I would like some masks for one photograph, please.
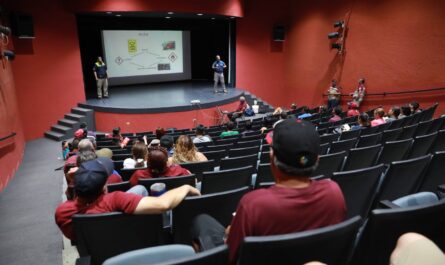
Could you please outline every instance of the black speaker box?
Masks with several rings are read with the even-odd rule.
[[[11,27],[13,36],[16,36],[20,38],[33,38],[35,37],[34,32],[34,25],[33,18],[31,15],[22,13],[13,13],[11,16]]]
[[[275,25],[273,29],[273,40],[276,41],[284,41],[285,39],[285,27],[282,25]]]

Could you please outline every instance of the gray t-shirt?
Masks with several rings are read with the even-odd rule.
[[[212,142],[212,140],[210,136],[206,135],[202,136],[197,136],[193,138],[193,143],[199,143],[208,142]]]

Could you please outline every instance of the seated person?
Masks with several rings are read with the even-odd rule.
[[[166,149],[168,153],[169,158],[170,157],[173,155],[174,151],[174,140],[173,136],[169,135],[165,135],[161,137],[159,141],[160,142],[160,146]]]
[[[400,107],[396,106],[394,106],[389,109],[389,110],[386,117],[384,117],[385,121],[387,122],[391,122],[398,119],[399,116],[401,111]]]
[[[297,109],[297,105],[294,103],[292,103],[290,107],[289,113],[290,112],[292,114],[296,114]]]
[[[371,125],[369,121],[369,115],[367,113],[363,113],[359,115],[358,120],[359,125],[355,125],[351,127],[351,130],[357,130],[371,127]]]
[[[379,126],[380,125],[386,123],[386,122],[383,118],[385,114],[383,108],[377,108],[374,112],[374,120],[371,121],[371,127]]]
[[[186,135],[181,135],[177,140],[175,147],[175,150],[173,155],[171,158],[171,163],[174,164],[186,163],[195,162],[200,162],[207,161],[207,160],[206,156],[202,153],[198,151],[190,137]]]
[[[159,139],[166,134],[165,129],[161,127],[157,127],[155,131],[156,140],[157,139]]]
[[[234,130],[235,126],[234,122],[230,121],[226,123],[226,131],[225,131],[220,134],[220,138],[228,137],[229,136],[238,135],[239,133],[238,131]]]
[[[185,185],[169,191],[158,197],[148,197],[148,191],[142,186],[136,186],[125,193],[120,191],[110,193],[106,193],[105,185],[109,175],[113,170],[113,162],[107,158],[98,158],[93,160],[85,162],[76,170],[75,174],[74,189],[76,197],[73,201],[67,201],[59,205],[56,210],[55,215],[56,223],[64,235],[71,240],[75,240],[75,235],[72,224],[72,216],[75,214],[93,214],[113,212],[123,212],[129,214],[161,214],[174,208],[188,195],[200,195],[199,191],[189,185]]]
[[[246,109],[250,107],[249,106],[246,101],[244,96],[241,96],[239,99],[239,104],[237,108],[234,112],[228,113],[228,117],[231,121],[235,121],[235,120],[243,115]]]
[[[398,117],[398,119],[400,119],[410,116],[412,113],[411,108],[408,106],[402,106],[401,109],[401,113]]]
[[[114,144],[121,147],[121,148],[125,148],[127,144],[128,144],[130,140],[128,137],[124,137],[121,135],[121,131],[120,127],[117,127],[113,129],[112,135],[106,134],[106,135],[107,138],[111,138]]]
[[[347,117],[359,116],[360,114],[360,112],[358,110],[358,106],[355,102],[351,102],[348,106],[349,110],[347,112]]]
[[[411,110],[411,113],[418,113],[422,111],[423,110],[419,109],[420,106],[418,102],[414,101],[410,103],[409,106]]]
[[[123,168],[126,169],[130,169],[143,167],[147,167],[147,160],[148,150],[146,145],[142,142],[136,142],[132,147],[132,157],[130,158],[125,159],[123,163]]]
[[[310,112],[309,108],[306,106],[305,105],[302,109],[302,115],[301,113],[298,117],[298,119],[304,119],[312,116],[312,114]]]
[[[68,155],[70,151],[70,144],[69,142],[65,140],[66,141],[62,141],[62,156],[63,160],[66,160],[68,157]]]
[[[244,238],[250,236],[258,236],[277,235],[304,231],[323,227],[343,222],[346,216],[346,206],[342,192],[337,183],[328,179],[317,181],[311,180],[310,176],[317,166],[320,142],[319,135],[314,126],[311,122],[291,119],[286,119],[275,127],[272,138],[270,155],[271,159],[271,170],[277,183],[269,188],[255,190],[244,195],[239,204],[230,226],[227,230],[214,219],[208,215],[198,215],[194,221],[192,231],[195,249],[207,249],[227,243],[229,248],[230,264],[236,264],[238,249]],[[222,238],[227,234],[227,242]]]
[[[201,124],[200,124],[196,127],[195,131],[196,135],[193,139],[193,143],[197,143],[212,142],[212,138],[209,136],[205,134],[205,127]]]
[[[254,132],[254,130],[252,130],[252,122],[251,120],[247,120],[245,124],[245,129],[242,133],[243,136],[247,134],[248,133]]]
[[[341,114],[342,116],[342,110],[340,106],[336,106],[332,111],[333,115],[329,120],[328,122],[332,123],[334,122],[341,121],[342,119]]]
[[[135,171],[129,180],[131,185],[133,186],[137,185],[139,179],[143,179],[163,177],[170,177],[191,175],[190,171],[176,164],[168,165],[168,157],[167,150],[159,146],[149,148],[148,153],[148,165],[147,169],[140,169]]]

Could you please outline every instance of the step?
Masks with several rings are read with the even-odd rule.
[[[65,114],[64,118],[76,121],[84,121],[86,117],[83,115],[76,114],[72,113],[67,113],[69,114]]]
[[[80,107],[75,107],[71,109],[71,112],[75,114],[82,115],[84,115],[85,116],[87,112],[91,111],[91,109],[88,109]]]
[[[70,119],[60,119],[59,121],[58,119],[58,124],[68,127],[72,128],[76,127],[77,124],[78,126],[78,122]]]
[[[71,130],[72,130],[72,128],[57,124],[58,125],[55,125],[51,126],[51,130],[57,132],[65,134]]]
[[[52,131],[46,131],[44,134],[46,138],[52,139],[53,140],[60,141],[64,138],[64,134]]]

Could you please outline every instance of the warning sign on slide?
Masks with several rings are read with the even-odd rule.
[[[135,31],[105,30],[103,34],[104,47],[108,69],[109,77],[118,77],[144,75],[153,75],[179,73],[183,73],[183,48],[182,31]]]

